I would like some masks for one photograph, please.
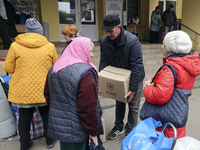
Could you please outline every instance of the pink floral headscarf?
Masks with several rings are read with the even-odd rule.
[[[77,37],[69,44],[61,56],[55,63],[53,68],[53,72],[57,73],[60,70],[68,66],[78,63],[85,63],[91,66],[96,70],[97,70],[96,66],[90,61],[90,52],[91,40],[89,38],[83,37]]]

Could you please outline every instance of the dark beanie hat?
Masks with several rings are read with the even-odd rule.
[[[156,6],[155,10],[160,9],[160,6]]]
[[[40,23],[34,18],[31,18],[27,19],[25,24],[26,28],[26,31],[24,32],[29,33],[37,33],[43,35],[43,29]]]
[[[120,18],[118,16],[114,15],[107,15],[103,20],[103,25],[101,29],[101,30],[106,31],[110,31],[111,30],[116,26],[120,24]]]

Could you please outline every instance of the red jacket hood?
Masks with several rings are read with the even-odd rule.
[[[199,54],[195,52],[184,56],[178,55],[171,55],[168,57],[166,58],[165,56],[163,59],[164,64],[167,63],[172,64],[170,65],[176,64],[176,65],[178,64],[179,65],[186,70],[187,70],[188,73],[193,76],[197,76],[200,75],[200,65]]]

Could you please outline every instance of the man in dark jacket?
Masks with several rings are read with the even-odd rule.
[[[4,13],[3,13],[4,15],[3,16],[0,11],[0,15],[0,36],[2,39],[4,47],[4,49],[9,49],[10,45],[11,45],[12,41],[10,37],[15,37],[19,34],[18,33],[15,26],[15,11],[13,6],[9,1],[5,0],[3,0],[1,3],[2,6],[0,7],[4,9]]]
[[[165,34],[167,32],[173,31],[174,27],[174,23],[175,24],[177,19],[176,15],[174,11],[174,5],[172,4],[168,6],[170,7],[164,12],[162,16],[162,20],[164,23],[164,30]]]
[[[118,16],[112,15],[107,15],[103,21],[103,25],[102,30],[106,31],[106,35],[102,37],[100,45],[101,53],[100,64],[99,69],[100,71],[109,65],[130,70],[131,70],[131,76],[130,81],[129,92],[124,96],[128,98],[127,102],[128,102],[129,107],[128,121],[125,127],[125,133],[127,136],[136,125],[137,125],[139,108],[143,85],[143,80],[145,76],[142,53],[141,45],[138,38],[133,34],[129,32],[126,32],[120,24],[120,20]],[[124,125],[123,121],[125,114],[126,104],[118,101],[116,101],[116,111],[115,126],[109,134],[107,138],[112,140],[117,138],[119,134],[123,133]]]

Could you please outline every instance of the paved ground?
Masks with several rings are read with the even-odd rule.
[[[194,87],[192,91],[192,96],[189,98],[190,104],[189,116],[187,124],[187,135],[195,138],[199,140],[200,140],[200,116],[200,103],[199,99],[200,85],[200,78],[198,78],[195,83]],[[114,126],[115,110],[115,100],[110,99],[106,98],[101,98],[100,101],[101,105],[103,109],[103,118],[105,119],[106,123],[106,137],[113,127]],[[17,136],[14,136],[12,140],[13,141],[8,141],[8,139],[7,139],[0,141],[0,150],[19,150],[20,146],[19,141]],[[108,140],[104,143],[104,146],[106,150],[120,150],[121,144],[122,141],[125,136],[125,134],[121,134],[117,139],[112,141]],[[43,136],[42,138],[34,139],[33,142],[34,142],[33,147],[29,150],[46,150],[46,146]],[[59,142],[57,142],[55,146],[52,150],[59,150]],[[55,43],[56,47],[64,47],[64,43],[63,45],[59,43]],[[144,101],[144,97],[142,97],[141,104],[142,105]],[[97,44],[98,46],[98,42],[94,44],[96,45]],[[128,120],[127,119],[126,117],[124,121]],[[1,46],[0,44],[0,50],[1,48],[2,44]]]
[[[195,138],[199,140],[200,140],[200,110],[200,103],[199,99],[200,85],[200,80],[196,80],[195,84],[192,91],[192,96],[189,98],[190,104],[189,116],[187,124],[187,135]],[[103,108],[103,118],[105,119],[106,123],[106,137],[114,125],[115,111],[115,101],[111,99],[105,98],[101,98],[100,100],[102,108]],[[8,141],[8,139],[1,141],[0,142],[0,150],[18,150],[20,149],[20,145],[17,136],[14,136],[13,140],[12,141]],[[108,140],[104,143],[104,146],[106,150],[120,150],[121,144],[121,142],[125,136],[125,134],[121,134],[117,139],[112,141]],[[34,144],[32,148],[29,150],[46,150],[46,145],[43,137],[33,140]],[[59,150],[59,142],[57,142],[55,146],[52,150]],[[142,97],[141,104],[144,102],[144,97]],[[126,122],[126,117],[125,120]]]

